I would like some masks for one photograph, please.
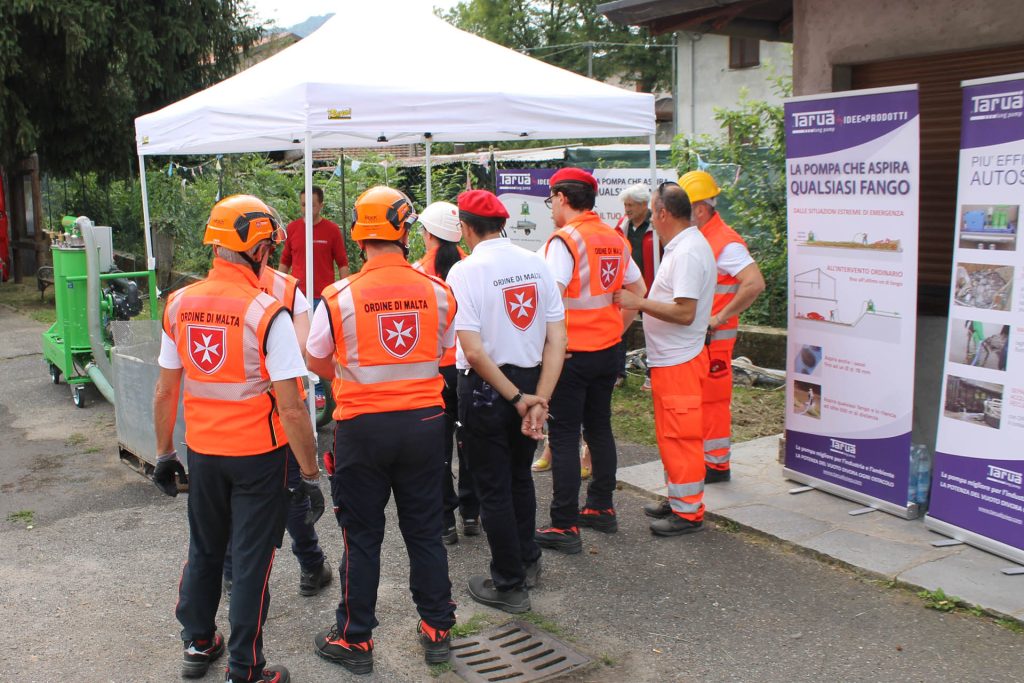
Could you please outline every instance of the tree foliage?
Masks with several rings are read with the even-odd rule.
[[[716,110],[716,117],[727,136],[692,140],[679,136],[674,144],[673,157],[680,174],[700,167],[711,172],[723,189],[722,199],[734,228],[743,235],[766,280],[766,290],[742,316],[743,323],[785,327],[787,299],[787,227],[785,173],[785,126],[782,106],[743,97],[735,108]],[[781,97],[789,96],[792,90],[790,78],[777,78],[774,86]]]
[[[635,84],[645,93],[670,86],[671,72],[671,36],[652,37],[646,29],[615,24],[596,10],[599,0],[464,0],[442,16],[452,24],[496,43],[521,51],[552,64],[584,75],[588,73],[589,52],[593,53],[592,67],[593,77],[603,81],[617,76],[625,82]]]
[[[260,37],[261,31],[244,0],[164,0],[156,3],[133,0],[3,0],[0,4],[0,167],[38,150],[45,170],[62,175],[87,168],[105,175],[128,173],[134,154],[134,117],[157,109],[234,74],[241,54]]]

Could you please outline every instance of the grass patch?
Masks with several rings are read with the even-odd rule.
[[[7,521],[13,523],[31,525],[34,521],[34,511],[30,510],[22,510],[15,512],[9,513],[7,517]]]
[[[715,522],[715,524],[718,529],[727,533],[738,533],[741,529],[740,525],[734,521],[727,519],[720,519]]]
[[[936,610],[942,612],[951,612],[955,610],[960,606],[961,602],[958,598],[946,595],[943,589],[939,588],[933,591],[921,590],[916,595],[923,600],[927,608]]]
[[[20,284],[9,282],[0,286],[0,304],[5,304],[41,323],[52,324],[56,319],[56,313],[53,288],[49,287],[41,297],[37,287],[36,277],[26,276]]]
[[[451,635],[453,639],[461,638],[475,635],[479,633],[491,624],[483,614],[474,614],[468,621],[461,623],[456,623],[451,630]]]
[[[606,653],[602,653],[598,659],[601,664],[607,667],[614,667],[617,663],[615,659]]]
[[[85,443],[87,439],[85,435],[81,433],[75,432],[68,436],[65,442],[67,446],[76,447],[81,445]]]
[[[543,615],[533,611],[530,611],[517,616],[520,620],[530,623],[547,632],[559,637],[566,637],[567,635],[563,629],[556,623]]]
[[[995,623],[1001,627],[1018,634],[1024,634],[1024,624],[1017,620],[1005,618],[996,619]]]
[[[92,446],[84,450],[85,455],[86,454],[94,454],[99,453],[102,451],[102,447]]]
[[[784,430],[785,390],[772,390],[752,387],[734,386],[732,404],[733,444],[780,433]],[[642,390],[643,377],[628,375],[622,387],[614,390],[612,405],[612,424],[615,437],[629,442],[653,446],[656,442],[651,392]]]
[[[430,675],[436,678],[454,670],[454,666],[449,662],[444,662],[440,663],[429,665]]]

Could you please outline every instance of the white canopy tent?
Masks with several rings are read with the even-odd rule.
[[[648,136],[651,152],[652,184],[656,179],[654,95],[627,91],[557,68],[462,31],[433,15],[426,3],[416,11],[388,0],[364,1],[347,0],[335,16],[307,38],[239,74],[169,106],[136,119],[136,139],[142,183],[148,268],[155,267],[152,251],[144,156],[251,152],[300,149],[305,151],[305,188],[312,186],[312,149],[385,146],[418,142],[426,143],[427,201],[431,201],[430,142]],[[306,191],[306,296],[312,300],[312,196]]]

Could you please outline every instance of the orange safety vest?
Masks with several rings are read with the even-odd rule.
[[[434,277],[439,277],[435,268],[436,254],[437,248],[435,247],[427,251],[423,258],[413,264],[413,268]],[[456,347],[453,346],[445,350],[440,362],[440,367],[448,367],[454,365],[456,361]],[[459,247],[457,247],[461,259],[463,259],[468,255]]]
[[[573,275],[565,290],[565,299],[568,351],[594,351],[606,349],[620,342],[623,330],[620,307],[612,301],[614,293],[620,289],[631,257],[630,247],[627,240],[601,221],[594,211],[585,211],[569,221],[549,238],[545,251],[554,239],[560,239],[567,247],[574,260]]]
[[[721,219],[720,215],[716,212],[712,219],[701,228],[702,233],[711,247],[716,263],[724,249],[729,243],[738,243],[746,247],[746,243],[741,236]],[[719,271],[713,299],[711,315],[715,315],[722,310],[735,296],[739,288],[739,282],[735,277]],[[738,315],[721,322],[719,326],[712,331],[710,338],[711,342],[728,340],[734,341],[738,333]]]
[[[363,414],[410,410],[443,405],[441,394],[444,382],[439,372],[439,361],[444,351],[443,341],[456,313],[456,302],[445,282],[413,269],[400,254],[384,254],[367,261],[360,272],[325,288],[323,297],[328,309],[339,379],[331,384],[336,406],[333,416],[336,420],[350,419]]]
[[[259,279],[259,286],[262,291],[269,294],[282,304],[288,311],[290,315],[294,320],[294,308],[298,287],[298,279],[293,276],[267,266],[263,270]]]
[[[298,289],[299,279],[265,265],[259,279],[260,289],[274,298],[284,306],[290,317],[294,320],[294,311],[296,296],[300,295]],[[300,398],[305,400],[307,396],[304,377],[296,377]]]
[[[207,279],[172,293],[165,308],[163,329],[176,344],[184,372],[184,412],[186,427],[186,442],[191,449],[207,455],[244,456],[266,453],[287,443],[287,438],[281,425],[266,365],[266,342],[272,320],[286,310],[277,300],[259,290],[259,281],[249,268],[216,257]]]

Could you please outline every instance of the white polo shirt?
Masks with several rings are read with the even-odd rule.
[[[643,315],[643,326],[647,347],[647,362],[651,367],[664,367],[682,364],[694,358],[703,350],[717,277],[716,263],[710,245],[697,228],[692,226],[682,231],[665,246],[664,254],[648,295],[649,300],[673,304],[676,298],[694,299],[698,301],[695,317],[691,325],[681,325],[659,320],[650,315]]]
[[[515,245],[508,238],[493,238],[477,244],[470,255],[452,267],[446,281],[459,304],[454,323],[455,331],[472,331],[480,334],[485,352],[499,366],[509,364],[521,367],[535,367],[541,363],[547,323],[564,320],[565,313],[560,292],[542,257]],[[471,368],[460,345],[457,349],[456,366],[462,370]]]

